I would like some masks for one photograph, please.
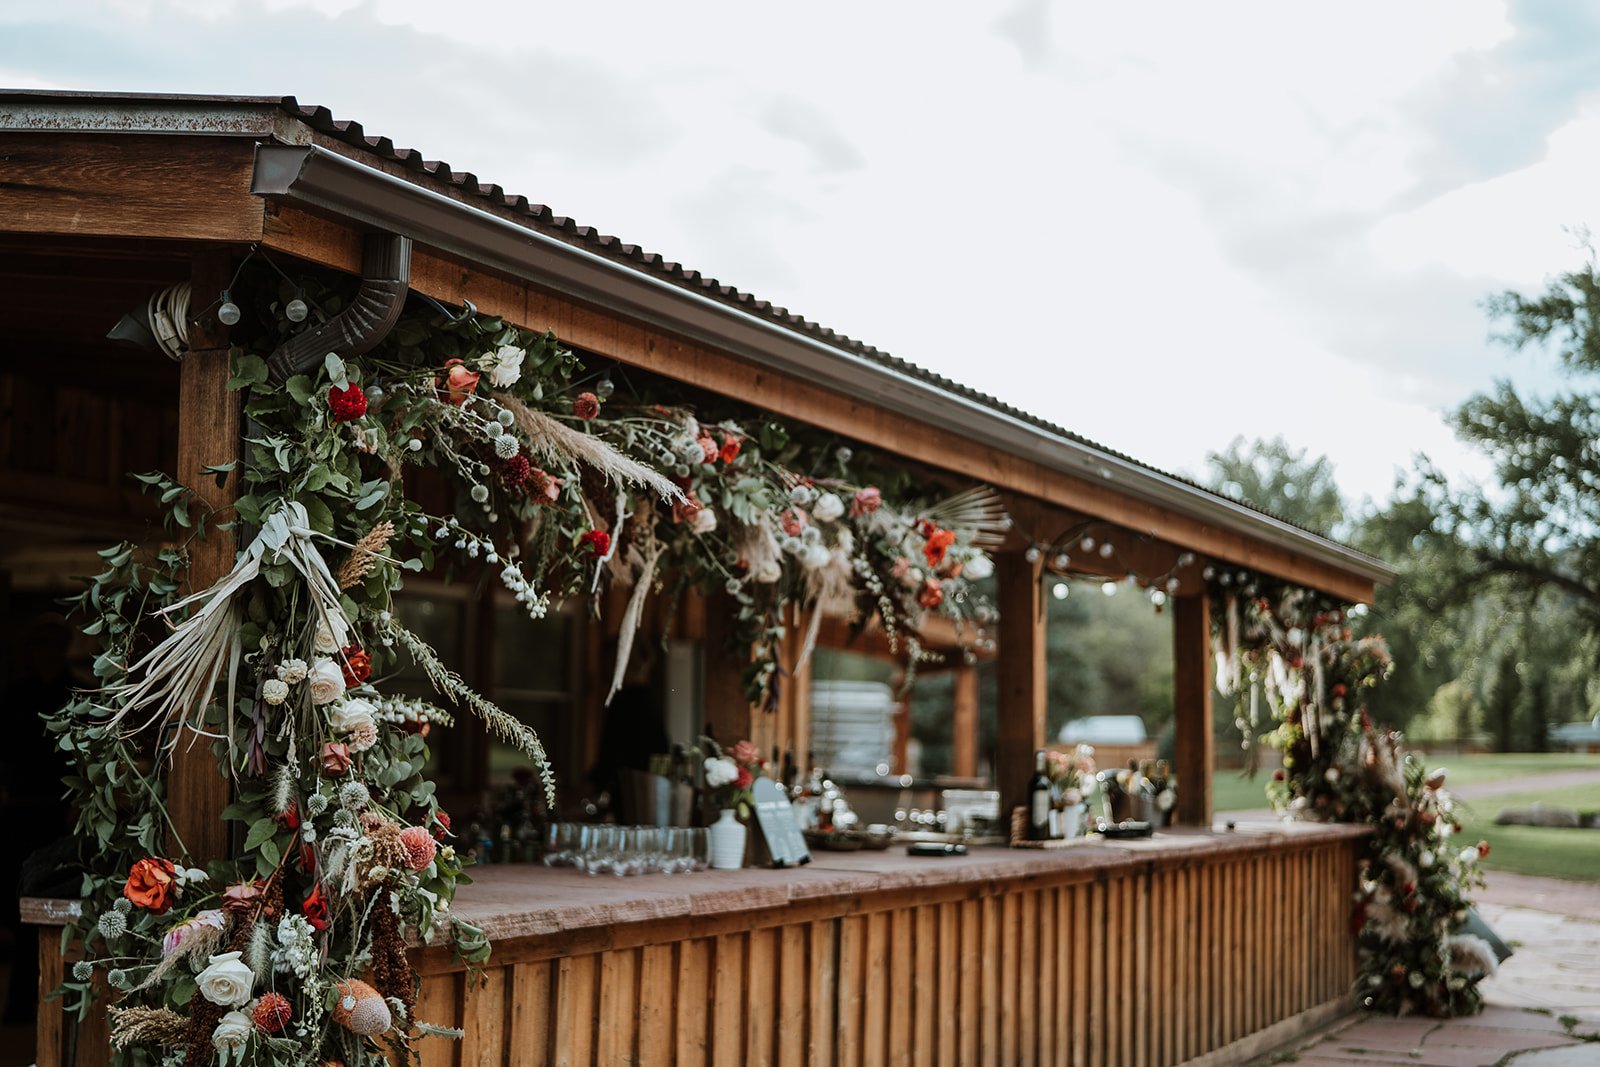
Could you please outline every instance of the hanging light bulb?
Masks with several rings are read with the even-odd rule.
[[[1152,605],[1159,609],[1166,603],[1167,598],[1167,594],[1159,589],[1151,589],[1149,592],[1149,599]]]
[[[1113,555],[1115,550],[1113,544],[1109,542],[1103,542],[1099,548],[1099,555],[1103,558],[1109,558]]]
[[[1112,581],[1107,581],[1102,584],[1101,589],[1103,594],[1108,597],[1114,596],[1117,592],[1119,587],[1119,583]]]
[[[1175,577],[1170,577],[1165,584],[1166,592],[1170,594],[1176,594],[1181,584],[1179,580]]]
[[[1180,554],[1177,560],[1177,566],[1180,568],[1185,568],[1193,565],[1196,560],[1195,554],[1189,552],[1185,552]]]
[[[601,378],[597,383],[595,389],[596,394],[602,399],[607,399],[614,393],[615,387],[611,378],[608,375]]]
[[[1211,581],[1215,576],[1215,568],[1208,566],[1202,570],[1202,578],[1207,581]]]
[[[847,446],[841,446],[835,450],[837,462],[841,465],[846,465],[853,459],[853,450]]]
[[[286,317],[291,321],[297,323],[302,322],[307,318],[309,309],[300,292],[297,291],[296,296],[286,304],[284,311]]]
[[[1053,565],[1057,570],[1063,571],[1069,568],[1071,562],[1070,557],[1067,553],[1063,552],[1054,556]]]
[[[1079,544],[1080,548],[1085,552],[1091,551],[1095,548],[1096,542],[1092,536],[1086,535],[1081,538]]]
[[[1027,562],[1032,563],[1036,563],[1042,556],[1042,552],[1037,545],[1032,545],[1025,551],[1024,556]]]
[[[1059,601],[1067,599],[1070,591],[1066,582],[1056,582],[1052,588],[1052,594],[1055,599]]]
[[[237,324],[242,318],[239,306],[234,303],[229,290],[223,290],[220,305],[217,310],[217,320],[225,325],[230,326]]]

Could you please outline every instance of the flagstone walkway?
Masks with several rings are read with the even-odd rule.
[[[1479,910],[1516,952],[1484,986],[1486,1009],[1477,1016],[1451,1020],[1355,1016],[1312,1038],[1255,1061],[1258,1065],[1293,1063],[1303,1067],[1351,1067],[1356,1064],[1449,1067],[1600,1067],[1600,920],[1481,900]],[[1600,887],[1558,883],[1545,889],[1547,900],[1600,907]],[[1541,879],[1523,878],[1518,890],[1530,894]]]

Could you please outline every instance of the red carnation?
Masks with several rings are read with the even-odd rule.
[[[586,421],[592,420],[598,417],[600,410],[600,401],[596,394],[589,392],[585,392],[578,395],[574,402],[573,409],[575,416]]]
[[[365,393],[355,385],[351,384],[342,389],[337,386],[330,387],[328,398],[329,409],[335,421],[346,422],[361,418],[367,413],[368,403]]]
[[[280,824],[285,830],[296,830],[301,823],[296,804],[291,802],[285,810],[277,817]]]
[[[319,885],[317,886],[304,901],[301,906],[302,913],[309,924],[320,933],[328,928],[330,922],[328,904]]]
[[[286,997],[279,993],[269,991],[260,997],[252,1014],[255,1025],[267,1034],[276,1034],[283,1030],[292,1019],[292,1006]]]
[[[954,543],[956,539],[954,532],[934,527],[926,535],[926,544],[924,550],[929,566],[937,568],[943,563],[948,550]]]
[[[496,461],[496,469],[499,478],[508,489],[523,489],[532,476],[533,468],[528,456],[519,453],[508,458]]]
[[[737,777],[735,783],[735,788],[742,789],[749,787],[753,782],[753,776],[750,771],[743,767],[739,767]]]
[[[720,451],[720,459],[725,464],[732,464],[741,452],[741,439],[730,434],[725,439]]]
[[[598,530],[592,530],[587,532],[580,537],[580,543],[588,547],[593,557],[598,558],[603,557],[610,551],[611,539],[607,532]]]
[[[434,835],[436,839],[442,840],[447,834],[451,833],[451,821],[447,812],[440,810],[435,813],[434,817],[436,825],[434,831]]]
[[[351,645],[341,650],[342,661],[341,666],[347,687],[354,687],[368,680],[372,670],[370,654],[358,646]]]

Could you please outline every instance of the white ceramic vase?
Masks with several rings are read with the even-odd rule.
[[[743,866],[747,829],[745,825],[739,822],[733,809],[723,809],[718,819],[709,829],[710,866],[714,869],[726,870],[737,869]]]
[[[1060,812],[1062,829],[1062,837],[1066,839],[1073,839],[1081,836],[1083,827],[1084,805],[1078,804],[1069,806]]]

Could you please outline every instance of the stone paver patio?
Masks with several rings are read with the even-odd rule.
[[[1582,917],[1482,900],[1479,908],[1498,933],[1518,950],[1485,985],[1486,1008],[1479,1016],[1450,1020],[1355,1016],[1314,1037],[1257,1060],[1255,1064],[1293,1063],[1305,1067],[1350,1067],[1354,1064],[1444,1067],[1600,1067],[1600,921],[1593,921],[1591,908],[1600,906],[1600,888],[1558,883],[1540,901],[1568,900],[1587,905],[1570,909],[1585,913]],[[1537,879],[1522,879],[1518,888],[1527,890]]]

